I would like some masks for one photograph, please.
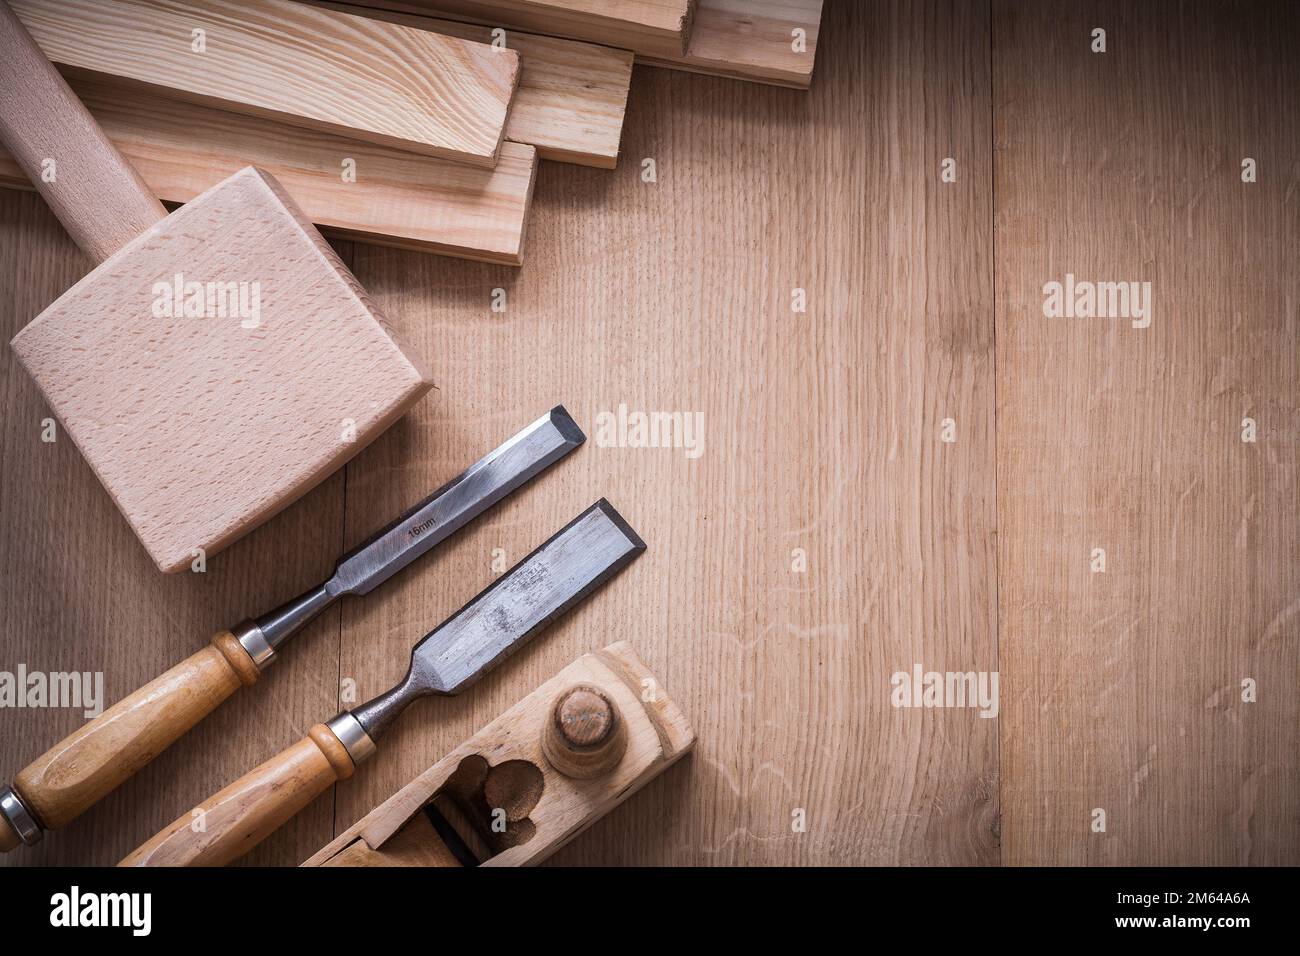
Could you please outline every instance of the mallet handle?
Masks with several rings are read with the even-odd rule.
[[[119,152],[40,49],[5,0],[0,0],[0,140],[14,157],[79,247],[99,263],[109,259],[116,251],[168,214],[164,207]]]

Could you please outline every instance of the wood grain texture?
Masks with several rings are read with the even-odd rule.
[[[12,164],[20,180],[35,186],[81,248],[97,262],[105,260],[132,239],[166,216],[166,211],[133,167],[125,161],[37,46],[8,5],[0,1],[0,140],[13,154]]]
[[[495,27],[514,28],[555,36],[587,41],[634,52],[667,56],[682,55],[685,51],[697,0],[355,0],[359,5],[452,17]]]
[[[542,862],[684,757],[695,746],[696,735],[687,716],[627,642],[619,642],[570,663],[397,791],[305,862],[304,866],[339,865],[440,865],[445,846],[423,823],[427,803],[448,801],[459,808],[458,819],[492,847],[479,860],[485,866],[527,866]],[[610,762],[581,779],[549,763],[550,750],[544,743],[558,697],[577,688],[588,688],[608,702],[619,716],[621,760]],[[431,861],[410,854],[413,841],[432,844]],[[494,819],[509,823],[504,834],[493,830]]]
[[[71,288],[13,339],[12,349],[37,383],[56,418],[84,455],[160,569],[170,573],[189,567],[198,551],[214,554],[322,481],[401,415],[431,387],[427,372],[395,342],[365,292],[272,178],[250,166],[219,184],[139,237]],[[222,293],[186,290],[185,284],[229,283]]]
[[[73,88],[111,140],[158,197],[174,204],[187,202],[248,164],[271,172],[310,219],[329,235],[471,259],[514,265],[521,263],[537,155],[529,145],[503,143],[496,168],[484,169],[311,130],[92,81],[73,80]],[[28,179],[13,159],[0,152],[0,185],[27,186]],[[352,160],[356,180],[344,181],[345,162]]]
[[[118,702],[55,745],[16,775],[12,787],[47,830],[60,828],[100,801],[203,719],[241,687],[254,684],[259,676],[256,665],[229,631],[218,632],[209,645]]]
[[[72,75],[113,77],[168,95],[478,166],[494,166],[519,68],[515,52],[283,0],[13,0],[12,6],[49,58]],[[194,50],[194,30],[203,30],[204,50]]]
[[[699,0],[688,48],[684,55],[668,57],[638,54],[639,63],[802,89],[810,87],[815,60],[823,4],[822,0]],[[802,31],[802,48],[796,48],[796,30]]]
[[[617,160],[634,55],[629,52],[592,44],[510,30],[506,35],[505,44],[520,55],[519,78],[505,126],[505,139],[535,146],[540,158],[603,168],[614,168]],[[419,9],[397,2],[394,10],[330,3],[320,5],[476,42],[491,43],[493,28],[401,12],[401,8]]]
[[[529,264],[509,283],[506,314],[486,311],[502,271],[456,262],[449,269],[359,249],[356,266],[373,292],[415,324],[417,341],[448,364],[439,403],[415,409],[410,432],[374,443],[365,466],[348,471],[347,541],[355,543],[381,518],[430,489],[530,410],[562,400],[591,438],[581,451],[470,529],[421,574],[390,582],[384,601],[345,607],[342,671],[362,701],[403,676],[411,641],[492,579],[493,548],[517,560],[596,494],[605,494],[646,540],[649,550],[604,591],[458,699],[418,701],[375,760],[337,794],[339,823],[353,821],[584,650],[626,638],[689,714],[700,740],[690,764],[665,775],[558,856],[564,863],[996,863],[996,722],[964,711],[897,710],[889,705],[890,675],[919,661],[942,670],[996,670],[994,546],[991,192],[987,9],[960,3],[828,7],[817,82],[808,95],[671,71],[637,69],[629,103],[623,166],[612,176],[544,164],[535,193]],[[596,417],[623,404],[635,409],[704,413],[704,452],[694,460],[679,448],[602,447]],[[940,162],[951,155],[961,163],[961,186],[939,183]],[[639,158],[657,159],[658,182],[641,181]],[[961,423],[956,444],[939,441],[945,417]],[[792,289],[808,290],[808,313],[792,313]],[[808,827],[794,833],[792,812],[803,808]],[[808,572],[793,571],[797,548],[806,552]]]
[[[1294,4],[1011,4],[995,2],[999,501],[1002,671],[1003,859],[1010,864],[1191,865],[1295,864],[1300,861],[1300,702],[1294,690],[1300,667],[1300,376],[1295,349],[1300,278],[1293,265],[1300,240],[1300,127],[1293,111],[1300,12]],[[1045,318],[1043,285],[1069,273],[1081,280],[1151,282],[1151,325],[1136,329],[1129,318]],[[1107,52],[1091,53],[1091,31],[1101,25],[1107,32]],[[1241,181],[1246,156],[1258,163],[1258,182]],[[1259,425],[1255,443],[1241,440],[1246,417]],[[1257,682],[1257,702],[1243,702],[1245,679]],[[1095,548],[1105,549],[1105,572],[1093,572]],[[1092,832],[1097,809],[1106,811],[1105,832]]]
[[[316,724],[309,731],[307,736],[185,813],[122,860],[120,866],[222,866],[244,856],[334,783],[352,776],[355,767],[344,746],[324,724]],[[194,825],[202,816],[202,826]]]
[[[312,720],[385,687],[403,673],[411,641],[491,580],[494,547],[514,561],[601,493],[648,539],[649,551],[592,601],[458,700],[421,702],[337,797],[313,802],[247,859],[288,865],[304,859],[582,652],[627,637],[693,720],[697,751],[556,855],[558,863],[1299,862],[1294,763],[1300,729],[1286,682],[1296,671],[1294,317],[1296,123],[1277,49],[1297,31],[1286,4],[1238,6],[1223,49],[1205,48],[1207,5],[1183,4],[1159,24],[1116,3],[1023,12],[999,1],[995,24],[969,3],[885,4],[827,3],[816,80],[806,95],[670,71],[638,69],[629,104],[624,154],[658,159],[658,183],[642,183],[635,161],[610,174],[543,163],[535,197],[529,263],[522,271],[365,248],[350,263],[406,334],[430,346],[444,388],[355,459],[338,475],[195,575],[157,576],[68,442],[39,442],[43,403],[8,351],[0,380],[0,592],[13,624],[0,648],[35,668],[104,670],[111,701],[190,653],[213,627],[285,599],[328,574],[334,555],[446,479],[535,409],[563,400],[592,438],[584,448],[374,600],[339,608],[297,640],[294,655],[61,834],[0,863],[113,862],[181,811],[304,733]],[[86,265],[36,196],[0,193],[0,320],[11,333],[79,276]],[[1155,321],[1145,333],[1105,322],[1073,332],[1043,320],[1041,286],[1067,262],[1133,279],[1158,266]],[[1001,671],[1001,717],[891,708],[889,676],[912,665]],[[593,417],[623,401],[640,410],[706,410],[705,453],[601,446]],[[3,714],[0,747],[18,766],[83,720],[77,712],[48,709]],[[996,237],[1000,543],[994,546],[993,233]],[[1083,55],[1091,28],[1111,26],[1105,72]],[[1088,833],[1090,808],[1110,806],[1108,836]],[[1086,574],[1091,546],[1108,547],[1107,573]],[[1259,703],[1238,704],[1242,677],[1259,680]],[[1260,182],[1240,183],[1241,157],[1259,159]],[[1002,587],[1002,643],[993,646],[995,591]],[[1260,422],[1259,442],[1240,445],[1240,420]],[[793,287],[809,290],[809,312],[790,312]],[[942,418],[954,417],[956,443],[935,442]],[[957,183],[937,179],[945,157],[957,159]],[[496,287],[508,290],[508,312],[488,311]],[[338,677],[356,681],[356,699],[337,699]],[[793,548],[805,549],[809,571],[792,571]],[[791,810],[803,807],[809,828],[793,833]],[[1119,126],[1103,128],[1099,90]]]

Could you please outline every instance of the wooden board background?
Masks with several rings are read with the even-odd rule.
[[[695,721],[699,749],[557,856],[556,863],[1216,863],[1300,861],[1295,683],[1300,661],[1296,347],[1297,131],[1283,49],[1300,28],[1286,7],[1182,5],[1159,17],[1108,4],[900,3],[827,3],[810,93],[637,67],[617,171],[541,165],[523,270],[343,244],[346,261],[434,368],[441,390],[313,494],[212,562],[206,574],[159,577],[69,442],[39,443],[43,407],[5,349],[0,456],[0,588],[8,618],[0,668],[102,670],[112,700],[198,647],[212,629],[269,606],[327,574],[334,556],[554,402],[565,402],[593,440],[535,485],[379,592],[325,615],[265,677],[85,818],[3,863],[111,863],[190,806],[336,711],[342,683],[364,700],[402,674],[412,642],[491,580],[494,548],[512,562],[603,494],[647,539],[651,549],[591,601],[460,699],[424,701],[407,714],[376,758],[256,851],[249,863],[296,863],[582,651],[627,638]],[[6,339],[87,268],[35,195],[0,193],[0,303]],[[1041,285],[1068,270],[1086,278],[1151,279],[1158,289],[1152,329],[1041,317]],[[1000,670],[1002,714],[891,708],[889,676],[916,663],[934,670]],[[705,413],[704,453],[597,446],[595,416],[618,408]],[[11,773],[82,719],[70,710],[0,711],[2,770]],[[1239,182],[1240,155],[1260,159],[1260,183]],[[1086,52],[1092,26],[1108,26],[1108,54]],[[1257,444],[1238,442],[1241,417],[1261,421]],[[1259,680],[1259,703],[1239,703],[1239,680]],[[1091,547],[1107,547],[1107,573],[1088,573]],[[1089,833],[1091,808],[1108,809],[1107,833]],[[808,312],[791,312],[791,289],[807,289]],[[656,159],[658,182],[641,182],[641,158]],[[956,159],[957,183],[939,182],[943,159]],[[492,289],[506,289],[508,311],[490,312]],[[807,572],[792,571],[793,549],[807,552]],[[950,417],[957,441],[939,441]]]
[[[1293,4],[1011,4],[997,0],[995,35],[998,464],[1003,858],[1009,863],[1295,865],[1300,858],[1300,410],[1300,273],[1300,125],[1295,115],[1300,8]],[[1042,285],[1070,271],[1080,278],[1152,282],[1152,325],[1137,330],[1125,319],[1044,319]],[[1093,54],[1085,40],[1095,26],[1107,28],[1107,53]],[[1258,182],[1242,183],[1242,158],[1258,161]],[[1246,416],[1258,421],[1258,442],[1240,440]],[[1092,548],[1106,550],[1106,572],[1091,572]],[[1258,701],[1242,703],[1244,678],[1258,683]],[[1095,809],[1106,811],[1106,833],[1090,831]]]

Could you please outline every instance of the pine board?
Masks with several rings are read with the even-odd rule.
[[[592,42],[641,54],[679,56],[685,52],[697,0],[357,0],[360,5],[453,17],[464,21]]]
[[[283,0],[14,0],[12,7],[48,58],[71,76],[114,79],[169,96],[479,166],[494,167],[518,70],[518,56],[511,51]]]
[[[505,142],[495,169],[485,169],[264,119],[167,98],[109,83],[74,79],[72,87],[121,152],[161,200],[184,204],[241,167],[253,164],[272,173],[317,226],[330,235],[472,259],[515,265],[521,264],[536,163],[533,147]],[[30,189],[29,176],[0,147],[0,185]]]
[[[666,57],[638,54],[639,63],[806,90],[812,82],[823,4],[822,0],[699,0],[687,51],[683,55]]]
[[[519,55],[519,78],[504,131],[508,140],[535,146],[541,159],[612,169],[617,162],[633,61],[632,53],[593,44],[511,30],[505,32],[504,44]],[[480,43],[493,43],[493,27],[370,7],[328,3],[323,6]]]

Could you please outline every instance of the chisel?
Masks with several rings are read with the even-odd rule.
[[[235,860],[258,844],[335,782],[351,777],[357,764],[375,752],[376,742],[408,705],[422,696],[457,694],[624,567],[646,548],[644,543],[606,499],[601,499],[415,645],[406,677],[395,686],[352,711],[344,710],[327,723],[314,725],[305,738],[264,763],[172,823],[120,862],[125,866],[219,866]]]
[[[252,684],[299,629],[345,594],[363,596],[582,444],[586,437],[562,406],[557,406],[339,560],[334,574],[326,581],[270,613],[215,634],[210,645],[118,703],[56,745],[18,774],[12,788],[0,788],[0,851],[38,842],[46,829],[62,827],[120,785],[242,686]]]

